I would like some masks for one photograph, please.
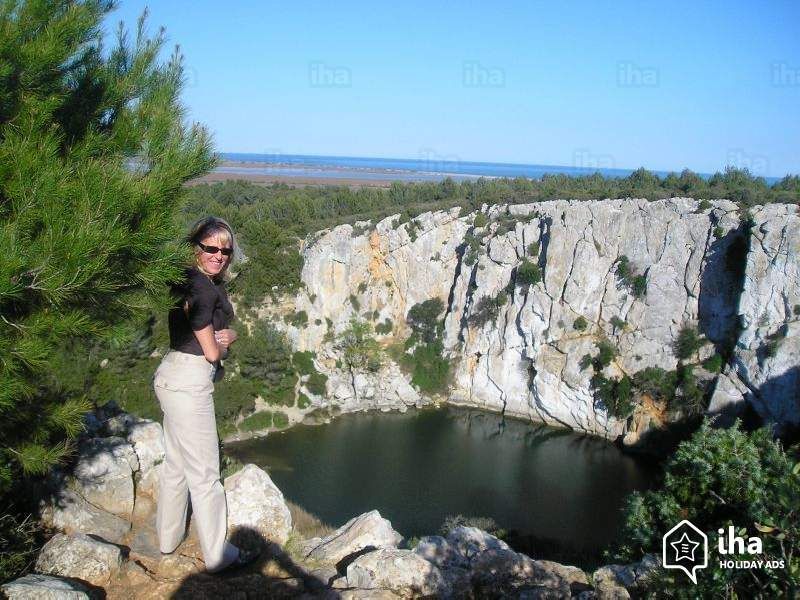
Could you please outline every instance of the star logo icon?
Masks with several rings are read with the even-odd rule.
[[[696,548],[700,545],[699,542],[694,541],[689,538],[686,532],[684,532],[682,537],[676,541],[669,544],[674,548],[676,554],[675,561],[685,560],[694,561],[694,555]]]

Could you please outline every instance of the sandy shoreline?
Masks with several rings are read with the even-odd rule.
[[[243,180],[255,184],[268,185],[276,183],[284,183],[294,186],[334,186],[389,188],[394,180],[387,175],[386,179],[364,179],[356,177],[348,178],[336,178],[301,176],[267,175],[252,173],[239,173],[212,172],[188,182],[187,185],[210,184],[233,180]]]

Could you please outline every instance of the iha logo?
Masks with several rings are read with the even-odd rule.
[[[665,569],[678,569],[683,570],[696,586],[697,582],[697,570],[708,567],[708,539],[704,533],[688,520],[683,520],[664,535],[662,544],[663,550],[662,563]]]

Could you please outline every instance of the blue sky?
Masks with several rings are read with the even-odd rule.
[[[800,171],[800,2],[553,2],[376,2],[292,2],[180,0],[123,1],[106,24],[110,32],[121,19],[131,26],[146,5],[150,8],[149,29],[166,26],[169,51],[177,42],[185,54],[189,84],[183,95],[192,119],[204,122],[214,134],[218,151],[389,157],[435,160],[464,160],[667,170],[719,171],[728,163],[771,178]]]

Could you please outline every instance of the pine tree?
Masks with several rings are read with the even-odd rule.
[[[25,476],[42,474],[70,453],[70,441],[81,431],[83,414],[89,407],[85,397],[64,395],[46,387],[53,350],[68,338],[123,344],[133,336],[137,321],[153,311],[164,312],[171,302],[168,284],[180,278],[180,269],[187,256],[176,217],[184,200],[184,182],[208,171],[216,162],[209,135],[202,126],[187,124],[179,95],[185,81],[178,47],[166,62],[158,59],[165,42],[163,29],[151,37],[145,30],[146,15],[141,15],[133,37],[120,25],[113,48],[103,48],[101,24],[114,7],[114,2],[95,0],[0,0],[0,494],[8,498],[12,483]]]

